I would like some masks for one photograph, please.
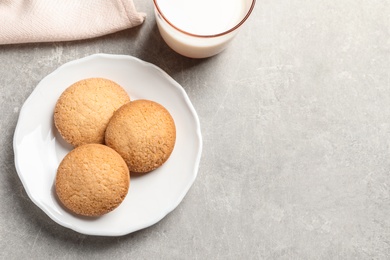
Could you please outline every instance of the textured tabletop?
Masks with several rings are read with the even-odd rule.
[[[293,1],[269,0],[258,1],[253,14],[227,50],[212,58],[199,60],[186,58],[174,53],[163,41],[157,29],[153,12],[153,2],[136,0],[137,9],[148,14],[143,26],[98,38],[72,42],[25,44],[0,46],[0,244],[0,259],[283,259],[390,259],[390,1],[363,0]],[[122,237],[99,237],[80,234],[56,224],[29,199],[15,169],[12,139],[21,107],[41,79],[64,63],[96,53],[121,54],[134,56],[158,66],[183,86],[199,116],[203,139],[203,150],[197,178],[179,206],[154,226]]]

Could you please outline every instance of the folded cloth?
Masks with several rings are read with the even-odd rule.
[[[37,42],[67,41],[90,38],[112,33],[142,24],[145,18],[145,14],[136,11],[133,0],[0,0],[0,44],[26,43]]]

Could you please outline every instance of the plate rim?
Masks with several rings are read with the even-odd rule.
[[[21,106],[14,132],[13,139],[14,163],[18,176],[22,183],[24,189],[31,201],[56,223],[64,227],[85,235],[100,236],[122,236],[151,226],[160,221],[177,207],[184,198],[192,186],[198,174],[203,147],[203,142],[199,118],[195,109],[184,88],[162,69],[154,64],[151,63],[130,55],[116,54],[97,53],[69,61],[59,66],[41,79]],[[26,110],[29,104],[43,87],[46,80],[49,78],[53,77],[62,70],[75,65],[78,63],[86,62],[98,58],[117,60],[131,60],[153,69],[161,74],[174,86],[176,91],[179,91],[180,95],[184,100],[186,105],[190,111],[196,126],[195,132],[197,137],[197,151],[191,176],[192,177],[186,186],[184,186],[183,192],[163,211],[157,216],[147,223],[143,225],[139,225],[128,229],[124,228],[122,232],[91,232],[75,226],[70,223],[63,222],[58,218],[44,205],[39,201],[39,197],[32,194],[19,167],[20,162],[17,145],[18,138],[21,138],[21,122],[28,114]]]

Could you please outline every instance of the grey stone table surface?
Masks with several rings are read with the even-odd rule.
[[[136,0],[137,9],[147,13],[147,18],[142,26],[94,39],[68,42],[4,45],[0,47],[0,131],[0,259],[252,259],[390,259],[390,2],[382,0],[304,1],[258,0],[253,14],[227,50],[212,58],[199,60],[186,58],[174,53],[163,41],[155,24],[152,1]],[[30,200],[16,172],[14,163],[13,136],[21,107],[41,79],[64,63],[96,53],[131,55],[159,66],[183,86],[198,113],[203,137],[203,150],[197,178],[181,204],[157,224],[134,233],[119,237],[99,237],[80,234],[56,224]]]

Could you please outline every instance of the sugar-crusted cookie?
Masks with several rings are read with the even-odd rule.
[[[64,91],[59,98],[56,104],[54,112],[54,123],[59,132],[64,139],[75,147],[89,143],[104,143],[104,135],[106,127],[113,113],[121,106],[130,101],[130,97],[122,87],[116,83],[110,80],[102,78],[89,78],[77,82],[73,84]]]
[[[159,167],[168,159],[172,152],[176,141],[176,130],[174,120],[166,108],[156,102],[148,100],[137,100],[126,104],[116,111],[108,124],[105,135],[105,140],[106,144],[118,152],[125,160],[131,172],[145,173],[153,170]]]
[[[86,216],[99,216],[107,213],[119,206],[127,195],[130,183],[130,177],[128,168],[122,157],[112,149],[104,145],[98,144],[87,144],[78,147],[69,152],[61,162],[58,168],[55,183],[55,189],[59,199],[66,208],[75,213]]]

